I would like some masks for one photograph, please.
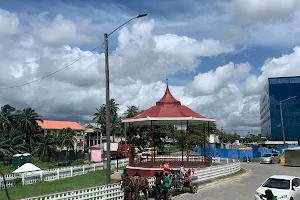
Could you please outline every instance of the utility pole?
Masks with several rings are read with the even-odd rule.
[[[111,183],[111,176],[110,178],[111,170],[111,163],[110,144],[110,127],[111,129],[110,122],[110,100],[109,75],[109,68],[108,49],[108,37],[120,28],[131,21],[135,19],[140,18],[147,16],[147,14],[139,14],[139,15],[130,19],[118,27],[108,34],[106,32],[104,35],[104,41],[105,61],[105,69],[106,89],[106,136],[107,152],[106,156],[107,155],[106,181],[107,184]]]
[[[110,98],[109,79],[109,69],[108,50],[108,35],[106,32],[104,35],[104,39],[105,57],[105,69],[106,93],[106,130],[107,146],[107,150],[106,177],[106,182],[107,184],[111,183],[111,165],[110,146]]]
[[[283,118],[282,107],[282,103],[291,99],[297,98],[297,96],[292,96],[294,97],[290,97],[281,101],[280,102],[280,113],[281,121],[282,133],[284,145],[284,150],[286,147],[285,134],[284,123]]]
[[[283,143],[284,147],[284,150],[286,146],[285,143],[286,143],[285,140],[285,132],[283,120],[282,107],[282,102],[280,102],[280,115],[281,119],[282,133],[284,145]]]

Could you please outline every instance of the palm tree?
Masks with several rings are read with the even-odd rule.
[[[140,113],[139,108],[133,105],[129,105],[131,106],[127,106],[127,111],[125,113],[125,117],[127,118],[131,118],[139,114]]]
[[[119,103],[118,105],[115,101],[115,99],[110,99],[110,116],[111,128],[113,137],[113,139],[115,135],[114,132],[117,126],[118,120],[118,115],[117,113],[119,109]],[[106,127],[106,105],[104,104],[103,103],[99,110],[96,107],[96,112],[94,113],[94,117],[93,121],[97,122],[96,123],[101,125],[101,130],[104,134],[105,133]]]
[[[25,153],[27,150],[26,146],[25,148],[24,137],[25,137],[24,134],[20,133],[18,129],[12,129],[6,133],[3,134],[3,131],[2,134],[0,144],[0,157],[4,160],[9,162],[7,163],[11,163],[13,155],[19,153]]]
[[[66,129],[62,129],[59,133],[59,145],[61,149],[66,148],[66,153],[67,159],[69,154],[69,149],[74,150],[75,146],[76,138],[76,133],[70,128],[64,128]]]
[[[32,137],[34,134],[38,133],[38,130],[39,126],[37,121],[43,122],[43,121],[39,115],[31,108],[26,108],[21,111],[17,111],[18,125],[21,131],[26,134],[25,140],[26,144],[30,146]]]
[[[14,128],[15,118],[15,108],[7,104],[3,106],[2,105],[0,112],[0,130],[7,130],[13,128]]]
[[[46,134],[41,137],[35,148],[33,152],[40,158],[38,159],[44,162],[45,161],[49,162],[48,161],[52,158],[54,158],[56,153],[57,149],[55,137],[51,134]]]

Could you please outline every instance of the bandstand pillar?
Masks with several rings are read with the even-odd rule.
[[[150,123],[150,127],[151,141],[151,146],[154,150],[155,153],[154,142],[154,135],[152,121]],[[151,159],[152,163],[152,167],[154,165],[155,159],[155,154],[154,154]]]
[[[186,131],[186,145],[187,159],[187,164],[189,167],[189,152],[188,137],[188,128],[189,124],[187,120],[187,124],[186,122],[187,126]]]
[[[205,132],[205,126],[203,126],[203,131],[202,129],[203,133],[203,138],[204,136],[203,140],[204,144],[203,145],[203,152],[204,162],[206,165],[206,132],[205,134],[206,130]]]
[[[208,126],[207,130],[208,136],[208,163],[210,167],[210,132],[209,131],[210,125],[209,120],[207,124]]]

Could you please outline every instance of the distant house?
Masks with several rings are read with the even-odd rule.
[[[106,140],[106,136],[101,131],[101,125],[96,123],[90,123],[85,126],[85,130],[84,131],[86,135],[87,147],[88,148],[95,146],[99,146],[98,147],[102,146],[103,142],[107,141]]]
[[[37,121],[39,125],[44,133],[45,134],[49,133],[52,134],[59,133],[62,129],[71,128],[76,134],[76,141],[74,145],[74,149],[77,150],[84,150],[84,131],[85,129],[80,124],[76,122],[66,121],[45,120],[44,120],[42,121],[44,122]]]

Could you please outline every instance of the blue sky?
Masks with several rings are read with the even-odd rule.
[[[152,105],[164,92],[165,77],[169,77],[169,83],[174,94],[181,101],[203,115],[217,118],[217,125],[230,129],[259,131],[259,96],[267,78],[273,76],[284,76],[299,75],[298,46],[300,42],[299,32],[300,15],[299,0],[277,0],[271,1],[249,0],[220,0],[212,1],[186,0],[142,1],[138,0],[122,1],[113,0],[61,1],[38,0],[30,1],[10,1],[0,0],[0,15],[8,22],[0,24],[0,38],[2,42],[0,61],[6,65],[0,69],[5,76],[0,81],[4,86],[19,84],[52,72],[68,64],[87,51],[102,43],[104,33],[108,33],[132,17],[142,13],[148,13],[147,17],[131,22],[109,38],[109,49],[113,91],[112,96],[118,98],[121,114],[128,104],[135,104],[143,109]],[[103,49],[99,48],[89,59],[83,60],[75,66],[44,81],[48,84],[45,96],[41,95],[41,85],[31,85],[17,92],[7,91],[4,95],[24,104],[31,104],[32,100],[41,108],[49,98],[54,113],[45,115],[51,117],[76,115],[86,121],[90,119],[90,115],[103,99]],[[26,91],[26,98],[16,95]],[[63,100],[56,100],[57,95]],[[36,95],[44,97],[39,99]]]

